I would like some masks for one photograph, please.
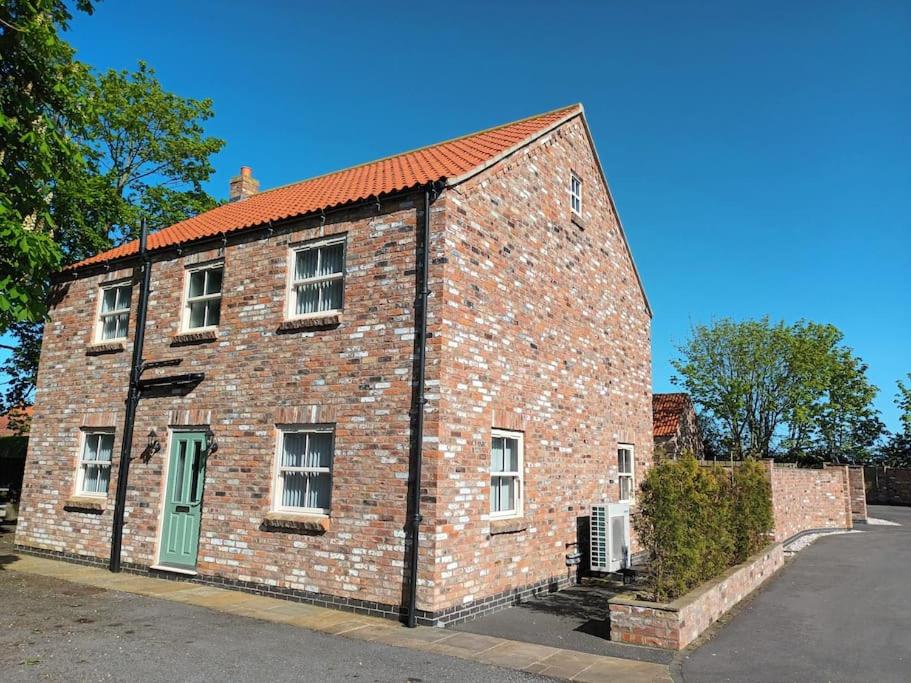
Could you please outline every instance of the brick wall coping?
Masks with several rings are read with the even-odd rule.
[[[623,593],[609,599],[608,603],[613,604],[643,607],[659,611],[678,612],[697,601],[704,595],[712,590],[735,574],[753,563],[763,559],[770,553],[775,551],[783,543],[774,543],[766,546],[743,562],[730,568],[721,574],[705,582],[689,592],[670,602],[656,602],[638,599],[633,597],[631,592]]]

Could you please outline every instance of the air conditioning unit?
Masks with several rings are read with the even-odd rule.
[[[590,522],[590,569],[594,572],[616,572],[629,567],[630,563],[630,527],[628,503],[592,504]]]

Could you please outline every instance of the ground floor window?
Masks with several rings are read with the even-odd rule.
[[[280,429],[277,460],[274,502],[274,509],[281,511],[328,514],[330,510],[332,483],[332,466],[334,451],[334,427],[289,427]]]
[[[510,432],[502,430],[493,430],[491,449],[491,491],[490,496],[491,516],[499,518],[522,515],[523,451],[523,436],[521,432]]]
[[[110,431],[88,431],[84,433],[83,445],[77,473],[77,492],[81,494],[96,495],[106,495],[108,490],[111,469],[114,434]]]

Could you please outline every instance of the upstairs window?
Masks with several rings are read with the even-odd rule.
[[[490,474],[491,478],[491,518],[498,518],[520,516],[522,512],[523,455],[523,433],[493,430],[492,437]]]
[[[77,473],[77,482],[76,491],[82,495],[94,495],[103,496],[107,494],[110,476],[114,436],[113,432],[107,431],[85,432],[82,452]]]
[[[222,296],[223,264],[216,264],[193,269],[188,272],[186,301],[184,319],[184,330],[191,331],[217,327],[220,320],[220,309]]]
[[[620,445],[618,448],[618,468],[619,490],[619,502],[628,502],[632,500],[634,489],[634,463],[633,446],[629,445]]]
[[[100,296],[100,311],[96,329],[96,341],[115,341],[127,339],[132,287],[131,283],[120,283],[101,287]]]
[[[330,427],[316,428],[290,428],[280,431],[274,494],[275,510],[316,514],[328,514],[330,509],[332,482],[332,464],[334,453],[334,430]]]
[[[343,304],[344,272],[345,266],[345,242],[343,238],[313,244],[293,250],[288,318],[328,314],[341,311]]]
[[[569,189],[571,210],[575,214],[581,216],[582,212],[582,181],[579,176],[574,173],[571,173],[570,185]]]

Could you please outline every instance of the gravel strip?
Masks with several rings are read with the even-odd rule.
[[[833,530],[833,531],[810,533],[800,537],[784,547],[784,552],[789,555],[794,554],[804,549],[822,536],[841,534],[862,533],[860,530]]]
[[[902,526],[899,523],[884,519],[878,518],[868,518],[866,519],[866,523],[870,525],[896,526]]]

